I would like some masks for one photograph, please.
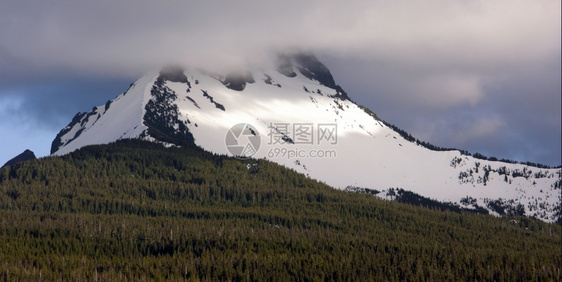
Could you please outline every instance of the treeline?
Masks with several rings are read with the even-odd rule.
[[[398,202],[444,211],[462,212],[487,215],[489,214],[488,210],[483,207],[479,206],[474,203],[471,208],[466,208],[459,205],[455,203],[449,202],[442,202],[422,196],[414,192],[405,190],[401,188],[389,188],[386,194],[386,196],[390,197],[394,200]],[[523,214],[517,214],[520,215],[525,215]]]
[[[241,280],[246,281],[335,280],[557,280],[560,276],[560,226],[522,217],[497,217],[438,210],[378,199],[370,195],[336,190],[293,171],[264,160],[239,160],[211,154],[196,148],[166,148],[154,143],[129,140],[108,145],[87,147],[65,156],[39,159],[0,169],[0,280]]]
[[[538,163],[530,162],[520,162],[503,158],[499,159],[495,157],[489,157],[477,152],[477,153],[472,154],[466,150],[462,150],[454,148],[441,147],[433,145],[428,142],[422,141],[414,137],[409,133],[399,128],[398,127],[383,120],[381,120],[384,124],[392,129],[398,133],[402,137],[408,141],[433,151],[459,151],[462,155],[471,156],[478,159],[492,161],[498,161],[508,163],[517,164],[521,164],[538,168],[549,169],[554,168],[550,166]],[[553,167],[556,168],[562,168],[562,164],[561,166]]]

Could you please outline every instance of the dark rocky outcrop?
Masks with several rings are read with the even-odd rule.
[[[184,73],[184,72],[183,68],[176,66],[170,66],[163,68],[160,72],[159,80],[166,80],[172,82],[188,83],[187,77]]]
[[[76,124],[80,123],[83,118],[88,114],[84,112],[80,112],[75,115],[70,123],[57,134],[51,145],[50,155],[56,152],[60,147],[64,145],[61,139],[62,137],[72,130],[72,129]]]
[[[255,81],[254,77],[250,71],[244,71],[240,72],[232,72],[226,75],[226,76],[222,82],[227,88],[237,91],[243,91],[245,88],[247,83],[254,83]]]
[[[306,77],[310,79],[315,80],[319,82],[323,85],[330,88],[336,90],[336,96],[343,100],[349,99],[347,94],[340,86],[335,83],[335,81],[328,68],[324,65],[313,55],[309,53],[299,53],[293,56],[298,66],[298,70]]]
[[[200,90],[203,92],[203,96],[210,100],[210,102],[214,104],[216,108],[221,109],[219,110],[225,111],[225,106],[215,101],[213,97],[211,95],[210,96],[206,90]]]
[[[105,105],[105,108],[104,113],[108,110],[110,106],[113,101],[109,100],[108,100]]]
[[[318,60],[315,56],[310,53],[304,52],[299,52],[292,55],[279,55],[278,62],[277,71],[289,77],[295,77],[296,75],[293,69],[293,60],[296,66],[296,67],[301,74],[308,78],[319,82],[325,86],[336,90],[336,97],[345,100],[349,99],[347,94],[340,86],[336,84],[334,79],[328,68]]]
[[[143,135],[148,134],[157,140],[182,146],[189,146],[194,145],[194,139],[186,124],[178,118],[180,117],[179,109],[174,102],[178,97],[174,91],[166,86],[163,80],[157,79],[151,90],[151,99],[145,106],[145,113],[143,120],[148,129]],[[190,122],[188,118],[187,122]]]
[[[310,79],[315,80],[319,82],[323,85],[330,88],[335,89],[336,85],[334,80],[328,68],[319,61],[314,55],[307,53],[299,53],[294,56],[295,61],[298,65],[297,68],[304,76]]]

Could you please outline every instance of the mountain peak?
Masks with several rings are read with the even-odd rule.
[[[328,68],[322,63],[312,53],[306,52],[295,52],[293,53],[286,53],[278,56],[277,65],[277,71],[288,77],[295,77],[296,75],[293,68],[295,68],[303,75],[309,79],[317,81],[325,86],[336,90],[342,99],[349,99],[347,94],[340,86],[336,84],[332,75]]]
[[[279,54],[276,65],[268,68],[246,68],[218,73],[179,67],[169,67],[149,73],[138,80],[124,93],[89,112],[77,114],[66,128],[61,130],[53,142],[52,151],[54,155],[62,155],[88,145],[111,143],[121,139],[141,139],[161,143],[167,146],[198,146],[210,152],[238,157],[266,158],[337,188],[360,187],[378,191],[382,198],[395,199],[398,188],[441,202],[461,203],[465,209],[484,210],[499,215],[513,211],[551,221],[555,220],[560,212],[556,190],[561,187],[559,170],[533,168],[523,165],[476,159],[457,150],[433,151],[406,137],[398,130],[379,120],[373,112],[354,103],[336,82],[328,68],[313,55],[305,52]]]

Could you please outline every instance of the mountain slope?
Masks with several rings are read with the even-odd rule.
[[[109,280],[188,280],[235,281],[351,280],[356,281],[383,280],[453,280],[457,281],[506,280],[556,280],[559,275],[561,226],[523,217],[500,218],[437,210],[381,200],[371,196],[337,190],[269,161],[251,159],[241,160],[209,153],[193,146],[165,148],[159,144],[138,140],[122,140],[108,145],[88,146],[63,156],[43,158],[0,169],[0,275],[5,281],[65,280],[72,281]]]
[[[355,104],[335,81],[327,68],[311,54],[282,55],[273,67],[253,68],[222,74],[193,69],[171,68],[147,74],[132,85],[130,89],[105,105],[94,108],[91,112],[78,114],[68,126],[61,131],[53,143],[52,154],[63,155],[89,144],[103,144],[126,138],[139,138],[171,145],[195,144],[210,152],[271,160],[339,189],[369,188],[377,190],[380,197],[391,199],[395,197],[391,188],[401,188],[438,201],[456,203],[466,208],[485,209],[497,214],[508,213],[523,214],[555,222],[560,215],[560,169],[543,169],[521,165],[477,159],[457,151],[433,151],[405,139],[397,132],[378,119],[373,113]]]
[[[25,151],[13,158],[6,162],[2,167],[5,166],[12,166],[18,163],[30,160],[36,159],[36,157],[34,153],[31,150],[27,149]]]

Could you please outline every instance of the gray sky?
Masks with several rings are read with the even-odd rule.
[[[561,4],[559,0],[508,0],[326,1],[178,1],[171,0],[89,1],[7,1],[0,4],[0,164],[28,148],[40,156],[48,154],[51,141],[78,111],[87,111],[118,95],[140,76],[154,67],[171,62],[210,66],[258,63],[282,48],[302,48],[314,52],[331,70],[336,80],[355,101],[368,107],[382,118],[421,139],[441,147],[454,147],[497,157],[555,165],[561,165]]]

